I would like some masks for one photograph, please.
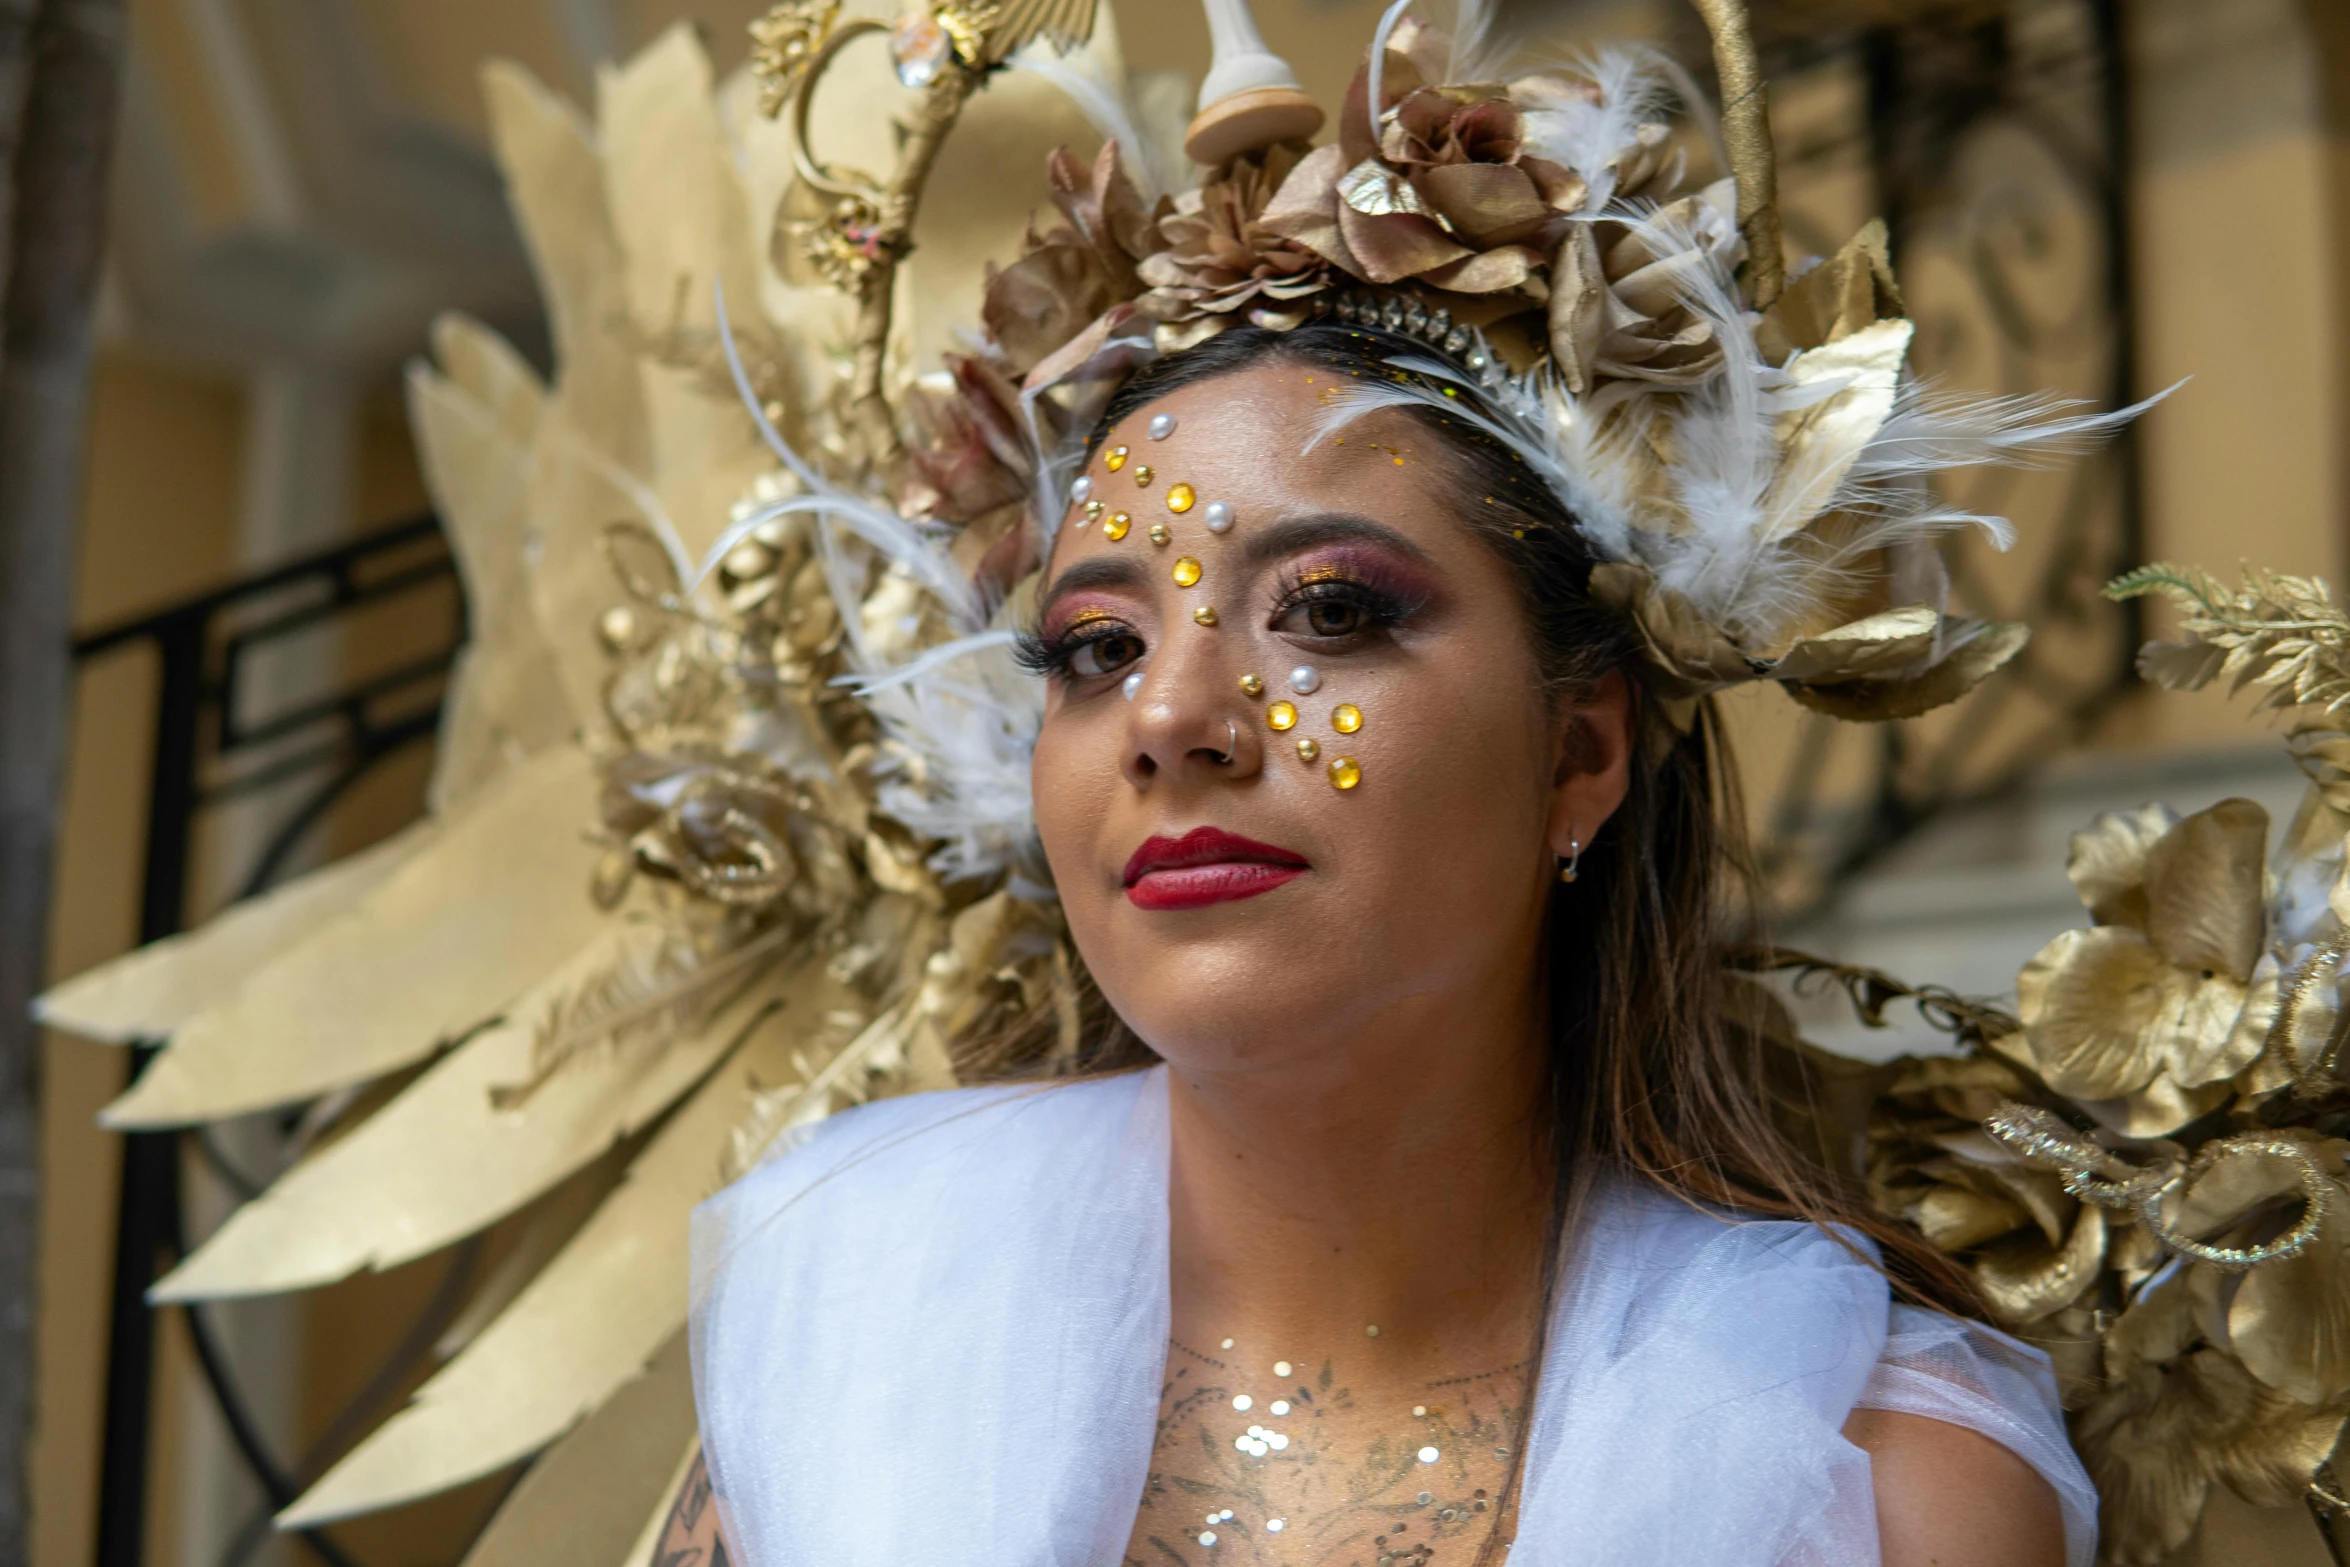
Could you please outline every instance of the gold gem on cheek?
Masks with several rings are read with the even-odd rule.
[[[1193,611],[1192,617],[1196,623],[1204,627],[1213,627],[1219,623],[1216,609],[1210,605],[1201,605]]]
[[[1286,700],[1273,702],[1266,710],[1266,720],[1270,728],[1276,731],[1287,731],[1296,725],[1298,715],[1296,707]]]
[[[1164,546],[1171,542],[1171,533],[1165,524],[1155,524],[1150,528],[1149,536],[1153,545]]]
[[[1202,578],[1202,564],[1195,558],[1188,556],[1179,558],[1174,564],[1172,574],[1173,580],[1179,587],[1188,588],[1195,586]]]
[[[1148,487],[1154,476],[1154,469],[1148,464],[1137,464],[1134,471],[1134,478],[1138,487]]]
[[[1186,513],[1191,510],[1196,501],[1196,492],[1190,484],[1179,481],[1170,487],[1166,496],[1166,503],[1170,511],[1179,514]]]
[[[1351,790],[1358,786],[1362,776],[1360,764],[1354,758],[1341,756],[1332,760],[1328,768],[1328,777],[1333,787],[1341,791]]]
[[[1252,698],[1261,695],[1264,689],[1264,683],[1260,676],[1252,673],[1240,676],[1239,687],[1244,694]]]
[[[1316,760],[1321,752],[1318,742],[1310,737],[1300,738],[1296,743],[1297,754],[1302,762],[1310,763]]]
[[[1352,704],[1340,704],[1333,712],[1331,720],[1334,728],[1343,734],[1352,734],[1357,732],[1363,727],[1363,716],[1359,708]]]
[[[1104,459],[1105,467],[1111,472],[1117,472],[1123,469],[1129,456],[1129,448],[1122,444],[1111,449]]]
[[[1111,513],[1103,525],[1103,534],[1112,541],[1122,540],[1130,529],[1132,520],[1129,514],[1122,511]]]

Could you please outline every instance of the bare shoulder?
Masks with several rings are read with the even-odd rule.
[[[727,1567],[731,1557],[721,1533],[705,1460],[697,1454],[675,1498],[652,1559],[651,1567]]]
[[[1883,1567],[2065,1567],[2062,1517],[2056,1492],[2036,1471],[2004,1446],[1972,1430],[1920,1416],[1866,1409],[1856,1410],[1844,1426],[1845,1437],[1870,1455],[1880,1528]]]

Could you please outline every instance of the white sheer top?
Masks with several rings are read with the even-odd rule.
[[[1115,1566],[1130,1537],[1151,1459],[1169,1329],[1167,1090],[1164,1069],[1058,1086],[964,1090],[881,1101],[800,1132],[695,1215],[693,1351],[701,1434],[732,1542],[748,1567]],[[2062,1502],[2070,1567],[2090,1567],[2095,1547],[2095,1492],[2066,1440],[2047,1357],[1989,1328],[1890,1303],[1885,1280],[1812,1225],[1721,1219],[1664,1197],[1621,1186],[1600,1195],[1555,1310],[1534,1407],[1511,1567],[1704,1563],[1711,1567],[1875,1567],[1879,1560],[1868,1457],[1839,1434],[1855,1407],[1911,1412],[1981,1432],[2015,1452],[2050,1482]]]

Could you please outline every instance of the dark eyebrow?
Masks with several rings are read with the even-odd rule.
[[[1243,557],[1252,568],[1315,546],[1338,542],[1363,542],[1383,546],[1424,565],[1432,563],[1424,549],[1394,529],[1357,514],[1320,513],[1284,519],[1248,534]]]
[[[1144,582],[1144,572],[1134,557],[1128,554],[1091,557],[1073,565],[1054,580],[1040,602],[1048,603],[1069,592],[1110,587],[1138,587]]]

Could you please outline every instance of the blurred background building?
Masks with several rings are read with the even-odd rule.
[[[2337,0],[1755,0],[1768,37],[1792,242],[1823,252],[1884,211],[1929,370],[1960,386],[2121,401],[2186,380],[2128,444],[2068,470],[2010,476],[1970,500],[2019,522],[2015,552],[1954,551],[1956,596],[2035,622],[2036,649],[2021,671],[1960,708],[1876,736],[1757,707],[1733,714],[1783,934],[1821,950],[1988,995],[2078,910],[2062,871],[2064,835],[2098,809],[2164,797],[2189,810],[2236,792],[2285,808],[2299,787],[2272,741],[2221,695],[2156,694],[2128,678],[2141,623],[2095,593],[2122,566],[2168,557],[2231,573],[2239,560],[2340,579],[2350,519],[2350,9]],[[380,838],[421,809],[434,705],[462,614],[404,422],[398,376],[441,310],[464,309],[543,353],[532,278],[487,148],[477,68],[505,56],[584,104],[600,70],[681,21],[702,28],[721,72],[741,64],[755,0],[132,0],[74,612],[82,636],[49,962],[58,978],[213,911],[245,889]],[[181,1230],[196,1235],[276,1168],[299,1129],[274,1122],[130,1149],[128,1167],[176,1172],[180,1212],[124,1219],[125,1147],[93,1120],[125,1080],[122,1053],[60,1036],[44,1053],[31,1560],[39,1567],[234,1567],[317,1552],[266,1532],[272,1486],[313,1476],[487,1316],[486,1302],[566,1231],[602,1167],[456,1252],[277,1303],[154,1316],[151,1368],[122,1336],[116,1298]],[[456,1563],[514,1476],[337,1528],[329,1552],[366,1567]],[[1380,8],[1375,0],[1257,0],[1262,29],[1321,102],[1337,102]],[[1129,65],[1196,80],[1207,60],[1206,26],[1190,0],[1113,0]],[[1529,4],[1563,17],[1561,37],[1635,32],[1703,61],[1680,0]],[[1920,1041],[1860,1032],[1823,1010],[1820,1038],[1876,1055]]]

